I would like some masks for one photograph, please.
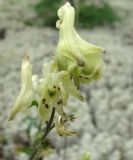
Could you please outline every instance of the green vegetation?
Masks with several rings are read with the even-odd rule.
[[[39,25],[44,26],[48,26],[55,27],[55,23],[58,18],[56,12],[61,5],[63,0],[55,0],[57,1],[49,0],[39,0],[39,2],[34,6],[34,10],[35,10],[39,19],[38,20]]]
[[[110,24],[111,25],[113,24],[120,19],[118,15],[114,9],[107,3],[103,3],[101,6],[97,6],[93,5],[88,6],[84,4],[83,3],[80,7],[79,14],[79,18],[80,22],[83,22],[79,24],[81,27],[92,27],[100,25]]]
[[[81,158],[81,160],[91,160],[90,154],[87,152],[83,154]]]

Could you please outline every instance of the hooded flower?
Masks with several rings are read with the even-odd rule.
[[[84,40],[79,36],[74,27],[75,12],[73,7],[68,2],[58,10],[58,14],[59,20],[58,20],[56,25],[57,27],[60,31],[60,35],[58,44],[55,57],[58,65],[59,70],[64,70],[68,71],[71,76],[72,76],[74,80],[76,85],[79,86],[79,83],[87,83],[93,81],[91,80],[96,80],[100,78],[102,74],[103,68],[103,57],[104,49],[102,48],[89,43]]]
[[[25,55],[22,62],[21,71],[21,89],[19,94],[13,107],[9,116],[9,120],[11,120],[15,117],[17,113],[26,108],[30,107],[31,104],[33,100],[33,92],[32,75],[32,67],[29,61],[29,57],[26,53]]]
[[[38,88],[38,91],[40,98],[39,102],[40,101],[38,109],[40,117],[43,121],[48,121],[51,112],[51,108],[54,107],[60,116],[63,116],[64,112],[64,108],[63,107],[67,105],[67,100],[68,102],[69,95],[71,95],[79,99],[79,100],[83,100],[83,98],[80,93],[80,92],[72,81],[69,74],[65,71],[55,72],[52,71],[51,73],[50,70],[42,80]],[[51,67],[47,66],[46,69],[46,71]]]

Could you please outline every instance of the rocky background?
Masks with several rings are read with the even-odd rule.
[[[44,160],[78,160],[82,154],[88,151],[91,153],[92,160],[133,160],[133,23],[132,19],[133,15],[133,0],[111,0],[110,3],[123,15],[124,19],[114,27],[97,27],[93,29],[79,29],[79,32],[82,37],[88,41],[106,48],[105,63],[106,61],[106,68],[104,76],[102,80],[93,83],[89,85],[82,86],[81,90],[87,99],[87,102],[83,103],[73,99],[70,100],[69,105],[71,111],[79,115],[78,119],[75,121],[74,128],[79,131],[79,136],[67,138],[60,137],[53,131],[49,137],[49,138],[54,149],[51,154],[45,156]],[[34,18],[34,13],[31,6],[36,2],[34,1],[20,0],[18,4],[16,0],[0,0],[0,160],[28,160],[28,151],[22,150],[22,145],[27,146],[27,149],[37,130],[38,121],[36,111],[34,109],[31,114],[27,109],[26,114],[21,114],[12,122],[7,122],[7,117],[14,102],[20,88],[20,70],[22,57],[25,51],[29,52],[31,61],[33,65],[33,71],[36,75],[41,73],[41,67],[43,63],[51,59],[58,41],[58,30],[49,28],[29,27],[22,22],[30,18]],[[29,124],[32,120],[33,124],[30,130],[28,130]]]

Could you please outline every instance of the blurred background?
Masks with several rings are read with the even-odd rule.
[[[77,100],[70,98],[68,109],[71,113],[79,115],[78,119],[75,121],[74,128],[79,132],[78,136],[65,138],[63,137],[59,137],[53,130],[48,137],[47,143],[41,151],[41,155],[44,156],[43,160],[87,160],[82,158],[83,154],[89,151],[93,160],[133,160],[133,17],[133,0],[70,0],[71,4],[76,8],[76,27],[80,35],[86,40],[94,44],[104,47],[106,51],[105,59],[106,67],[104,78],[89,85],[82,86],[83,95],[87,98],[86,102],[82,103]],[[41,74],[41,65],[51,59],[57,45],[59,32],[55,27],[55,23],[58,18],[57,15],[57,9],[64,4],[65,0],[0,0],[0,160],[28,160],[29,155],[31,154],[32,148],[30,147],[38,136],[40,124],[36,110],[36,108],[31,111],[27,111],[27,113],[21,114],[12,122],[8,122],[7,119],[8,115],[19,92],[20,86],[20,70],[22,57],[25,51],[29,52],[34,74]]]

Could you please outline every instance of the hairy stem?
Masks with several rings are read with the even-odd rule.
[[[55,108],[53,108],[52,111],[50,119],[47,124],[46,129],[44,133],[39,142],[39,143],[33,152],[30,158],[28,159],[30,160],[34,160],[34,159],[38,152],[41,146],[41,142],[45,140],[48,134],[54,127],[53,121],[54,119],[55,112]]]

